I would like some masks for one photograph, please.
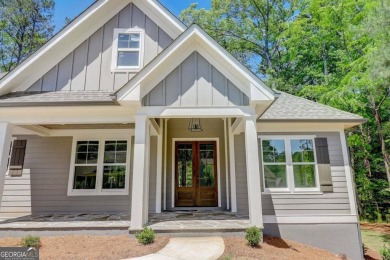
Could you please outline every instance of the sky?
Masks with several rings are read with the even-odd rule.
[[[55,0],[55,11],[53,19],[56,27],[55,30],[56,31],[60,30],[65,24],[65,17],[73,18],[82,12],[96,0]],[[198,8],[204,8],[209,9],[211,0],[160,0],[160,2],[174,14],[178,16],[182,10],[187,8],[192,3],[198,3]],[[113,1],[119,1],[115,0]]]

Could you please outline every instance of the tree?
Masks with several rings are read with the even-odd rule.
[[[9,72],[29,56],[33,52],[45,43],[52,35],[54,27],[52,22],[52,18],[54,13],[54,0],[0,0],[0,15],[1,19],[0,24],[0,71]]]
[[[188,25],[195,23],[199,24],[205,30],[225,48],[240,61],[249,67],[259,76],[266,78],[270,75],[277,76],[279,72],[283,70],[285,65],[278,62],[282,56],[284,51],[281,47],[279,35],[286,29],[286,24],[295,16],[295,10],[298,0],[213,0],[211,6],[211,10],[197,9],[197,4],[193,4],[186,10],[181,13],[180,18]]]

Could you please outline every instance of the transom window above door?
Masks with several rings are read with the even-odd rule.
[[[314,138],[310,137],[277,137],[279,136],[265,137],[261,136],[261,144],[263,171],[264,190],[269,191],[319,191],[319,183],[315,149]]]
[[[116,71],[120,70],[127,71],[138,71],[142,68],[143,52],[143,41],[144,35],[143,31],[131,29],[115,29],[114,32],[113,50],[112,61],[112,70]]]

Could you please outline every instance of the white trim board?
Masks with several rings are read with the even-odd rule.
[[[175,156],[175,142],[180,141],[215,141],[217,145],[217,165],[218,193],[218,207],[222,207],[221,198],[221,187],[220,174],[221,176],[220,167],[220,152],[219,137],[212,137],[208,138],[172,138],[172,170],[171,174],[172,178],[171,183],[172,183],[171,192],[172,192],[171,197],[172,201],[171,202],[171,207],[175,209]]]
[[[354,224],[358,223],[358,219],[356,215],[308,215],[286,216],[264,215],[263,216],[263,222],[266,224],[276,223],[279,224],[324,224],[347,223],[354,223]]]

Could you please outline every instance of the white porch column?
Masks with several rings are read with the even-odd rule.
[[[251,224],[258,227],[263,228],[262,204],[261,195],[259,163],[258,145],[256,125],[256,117],[246,117],[245,120],[245,142],[246,164],[247,175],[248,195],[249,215]]]
[[[133,174],[132,193],[131,216],[131,224],[130,229],[142,229],[143,225],[147,223],[148,219],[148,190],[149,182],[148,184],[149,168],[149,147],[150,143],[149,130],[149,121],[146,115],[135,115],[135,132],[134,153]]]
[[[231,201],[231,212],[237,212],[237,200],[236,185],[235,164],[235,159],[234,140],[234,136],[232,132],[231,118],[229,118],[228,121],[228,126],[229,146],[229,155],[230,171]]]
[[[156,213],[161,213],[162,203],[161,204],[162,198],[162,170],[163,150],[163,135],[164,123],[164,119],[160,119],[160,126],[158,135],[157,146],[157,159],[156,186]]]
[[[4,187],[6,171],[7,171],[7,167],[12,136],[12,131],[13,127],[11,124],[7,123],[0,122],[0,207],[1,209],[1,204]]]

